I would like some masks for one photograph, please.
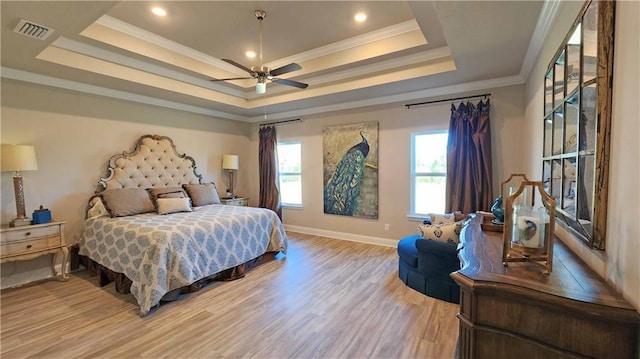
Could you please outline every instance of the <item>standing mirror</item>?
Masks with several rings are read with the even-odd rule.
[[[609,156],[611,121],[611,94],[613,67],[613,44],[615,1],[586,1],[579,15],[549,65],[544,80],[544,131],[542,174],[545,192],[555,198],[558,223],[583,240],[592,248],[605,250],[607,215]]]

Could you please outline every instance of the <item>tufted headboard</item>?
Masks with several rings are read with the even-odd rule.
[[[179,154],[171,138],[157,135],[144,135],[137,140],[135,149],[129,153],[125,152],[112,156],[109,162],[107,176],[99,179],[99,192],[106,189],[123,188],[141,188],[181,186],[183,184],[192,184],[201,183],[202,175],[196,173],[196,166],[193,158],[184,154]]]

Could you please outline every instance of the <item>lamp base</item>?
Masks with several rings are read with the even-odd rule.
[[[9,222],[10,227],[16,227],[30,225],[32,224],[32,220],[29,218],[16,218]]]

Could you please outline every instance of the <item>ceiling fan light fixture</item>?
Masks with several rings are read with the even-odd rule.
[[[151,11],[152,11],[152,13],[158,16],[163,17],[167,15],[167,11],[163,8],[159,7],[153,7]]]
[[[357,22],[363,22],[367,19],[367,15],[364,13],[361,12],[356,14],[355,13],[354,20]]]
[[[256,79],[256,94],[264,94],[266,91],[266,82],[268,81],[283,85],[295,87],[300,89],[304,89],[308,87],[308,84],[288,79],[279,78],[276,76],[303,69],[298,63],[291,63],[272,70],[268,67],[263,65],[263,39],[262,22],[266,16],[266,12],[262,10],[257,10],[253,13],[259,21],[260,27],[260,48],[259,57],[260,65],[253,66],[249,68],[230,59],[223,59],[221,60],[236,67],[248,73],[250,77],[238,77],[218,79],[213,79],[210,81],[224,81],[244,79]]]

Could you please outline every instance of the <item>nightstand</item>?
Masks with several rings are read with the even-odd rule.
[[[221,198],[221,203],[225,205],[242,206],[248,206],[248,204],[249,198],[241,197],[237,197],[235,198]]]
[[[14,227],[2,226],[0,229],[0,263],[33,259],[40,256],[48,254],[54,254],[51,265],[53,274],[59,281],[67,281],[69,278],[66,272],[67,263],[69,258],[69,253],[67,245],[64,238],[64,226],[65,222],[51,222],[44,224],[33,225]],[[55,269],[55,265],[60,254],[62,254],[61,271],[60,276],[58,276]]]

